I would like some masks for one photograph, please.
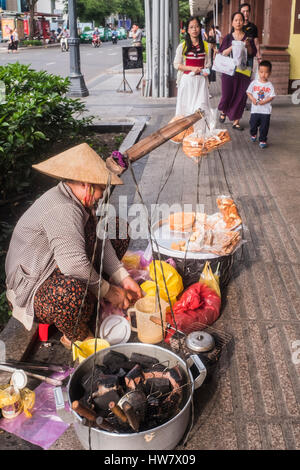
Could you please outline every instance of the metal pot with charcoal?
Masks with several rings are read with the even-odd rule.
[[[100,406],[104,407],[106,393],[110,394],[108,398],[113,398],[108,404],[111,408],[109,412],[95,408],[95,413],[115,428],[115,432],[108,432],[94,425],[86,426],[86,421],[76,411],[72,410],[74,418],[74,426],[79,439],[85,449],[100,450],[173,450],[182,438],[190,422],[191,403],[194,391],[201,386],[205,379],[207,370],[197,355],[191,355],[186,362],[171,351],[158,346],[138,343],[128,344],[116,345],[98,352],[80,364],[71,377],[68,386],[68,396],[71,407],[73,402],[87,396],[84,386],[87,385],[87,390],[100,390]],[[89,381],[89,377],[96,366],[100,381],[100,386]],[[119,376],[118,385],[112,378],[101,381],[101,374],[114,374]],[[120,358],[120,363],[112,361],[118,354]],[[108,387],[107,392],[101,395],[103,386]],[[149,362],[141,365],[138,360]],[[122,361],[122,357],[127,359]]]

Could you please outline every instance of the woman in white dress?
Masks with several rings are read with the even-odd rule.
[[[176,111],[176,115],[184,116],[192,114],[199,108],[206,110],[210,109],[209,101],[208,80],[208,75],[206,71],[211,65],[210,43],[206,54],[201,33],[201,24],[198,18],[191,17],[188,21],[186,30],[187,32],[185,41],[178,46],[174,62],[174,66],[178,71],[177,79],[178,93]]]

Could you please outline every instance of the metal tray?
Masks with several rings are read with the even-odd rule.
[[[171,257],[174,257],[184,259],[213,260],[224,256],[225,255],[220,256],[212,253],[207,253],[195,252],[189,251],[185,252],[177,250],[173,250],[171,247],[172,243],[177,243],[183,240],[188,240],[193,232],[179,232],[171,231],[169,227],[169,223],[168,219],[164,219],[158,221],[153,224],[151,230],[151,234],[153,242],[153,248],[156,252],[157,250],[156,242],[159,248],[159,252],[164,255]]]

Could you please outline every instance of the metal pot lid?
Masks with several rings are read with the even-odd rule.
[[[207,352],[213,349],[215,345],[215,341],[213,336],[205,332],[201,331],[196,331],[189,334],[186,339],[186,344],[188,348],[196,352]]]

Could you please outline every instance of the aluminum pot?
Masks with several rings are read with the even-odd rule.
[[[166,423],[153,429],[138,433],[128,434],[123,434],[111,433],[97,429],[92,428],[90,429],[82,424],[82,419],[76,412],[72,410],[74,417],[74,424],[77,435],[81,443],[85,449],[100,450],[173,450],[182,438],[186,430],[190,420],[190,410],[192,397],[195,389],[199,388],[205,379],[207,371],[205,367],[197,355],[189,357],[187,364],[178,356],[172,352],[159,346],[139,343],[128,343],[110,347],[96,353],[96,364],[101,365],[106,354],[111,351],[115,351],[124,354],[129,358],[133,352],[155,357],[160,362],[167,362],[166,366],[170,368],[178,364],[185,375],[188,386],[183,388],[183,398],[181,406],[181,411],[174,417]],[[94,354],[79,365],[71,377],[68,386],[68,398],[70,406],[73,401],[80,399],[80,380],[87,373],[92,370],[94,359]],[[193,368],[193,375],[190,369]]]

